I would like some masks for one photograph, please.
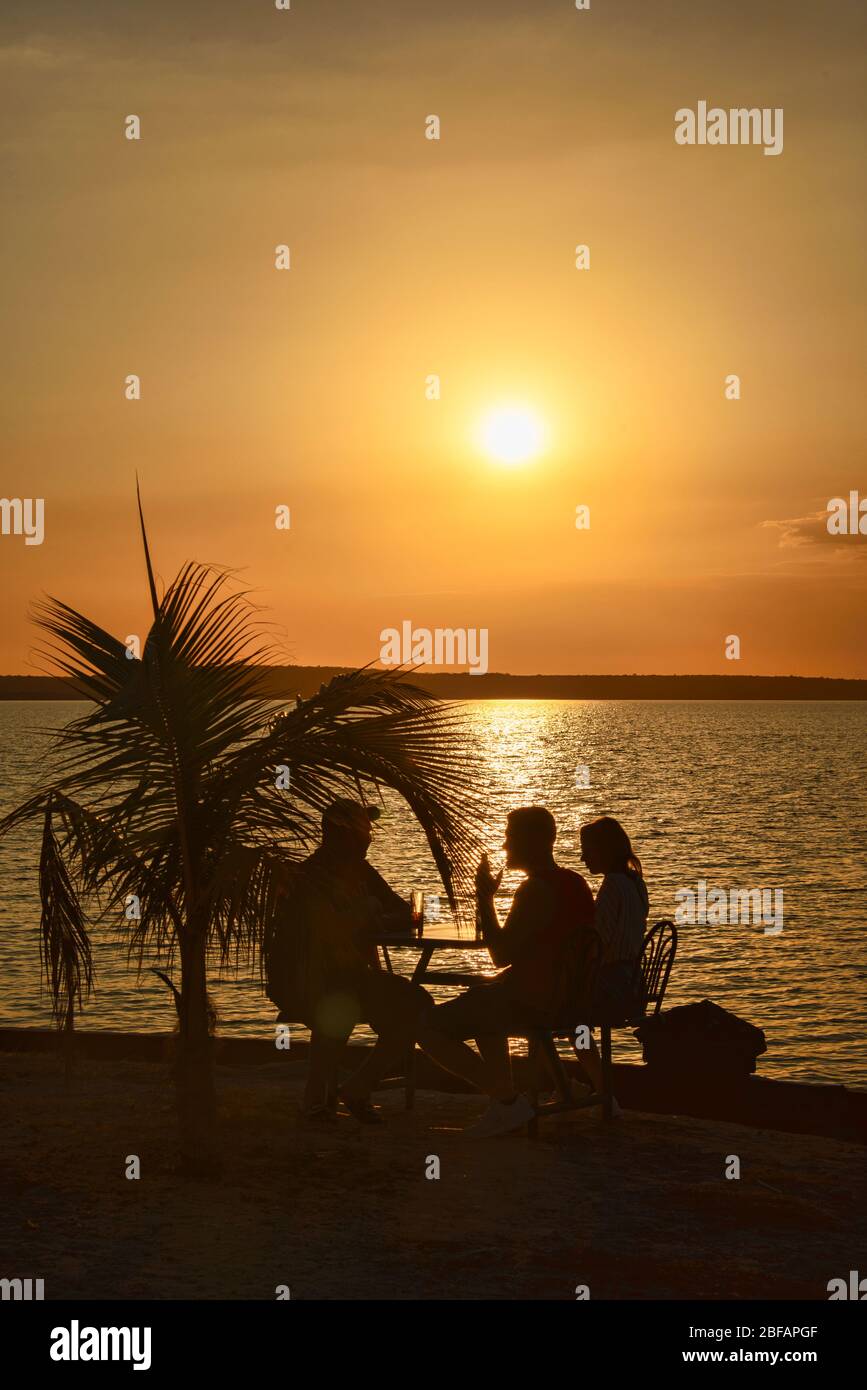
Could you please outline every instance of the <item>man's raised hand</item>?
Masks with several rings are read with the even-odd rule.
[[[496,876],[493,875],[486,852],[482,857],[475,876],[476,896],[481,899],[492,899],[501,882],[503,872],[502,867]]]

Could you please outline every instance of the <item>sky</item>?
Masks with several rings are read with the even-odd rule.
[[[189,558],[233,567],[271,617],[280,658],[309,665],[377,661],[386,627],[486,629],[489,670],[519,673],[694,673],[866,676],[867,535],[828,535],[829,500],[867,492],[864,417],[865,16],[861,4],[595,0],[582,12],[568,0],[500,3],[294,0],[287,12],[266,3],[7,3],[0,26],[3,332],[0,496],[44,500],[44,542],[0,534],[0,672],[41,671],[29,606],[49,592],[123,637],[147,629],[147,598],[135,507],[136,474],[163,583]],[[678,145],[674,113],[699,105],[783,109],[783,153],[767,157],[760,145]],[[527,409],[542,431],[540,449],[520,464],[503,463],[480,441],[481,422],[499,407]],[[140,376],[141,400],[124,398],[128,374]],[[128,115],[140,117],[141,139],[124,138]],[[290,270],[275,268],[276,246],[290,247]],[[589,246],[590,269],[576,269],[576,245]],[[440,117],[439,140],[425,138],[428,116]],[[728,376],[739,377],[740,399],[726,397]],[[279,506],[290,508],[289,529],[274,525]],[[576,528],[576,507],[589,508],[589,528]]]

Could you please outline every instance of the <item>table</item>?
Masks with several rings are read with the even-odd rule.
[[[388,947],[418,950],[419,957],[411,977],[412,983],[422,984],[426,982],[430,983],[464,985],[479,983],[488,977],[480,971],[428,971],[434,951],[439,948],[466,951],[488,950],[483,942],[472,937],[443,936],[427,935],[421,937],[392,933],[378,935],[375,939],[375,944],[382,948],[388,970],[393,973]]]
[[[483,942],[472,937],[425,935],[420,938],[414,935],[390,933],[381,933],[374,938],[375,945],[382,949],[388,971],[394,974],[388,947],[414,950],[418,951],[418,959],[410,981],[415,984],[434,983],[442,985],[473,986],[490,977],[478,970],[465,972],[455,971],[432,971],[428,969],[434,951],[441,948],[463,951],[476,951],[488,949]],[[403,1078],[406,1108],[411,1109],[414,1103],[415,1085],[415,1044],[406,1058]]]

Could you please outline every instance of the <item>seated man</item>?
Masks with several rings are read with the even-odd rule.
[[[376,1046],[339,1095],[348,1109],[363,1123],[378,1123],[380,1118],[370,1102],[370,1094],[387,1071],[413,1045],[419,1014],[433,1003],[422,988],[381,968],[374,940],[377,933],[410,931],[411,910],[367,861],[372,822],[379,817],[379,810],[344,798],[333,802],[322,814],[322,845],[289,877],[285,910],[268,951],[269,994],[286,1018],[298,1018],[311,1029],[311,1064],[305,1095],[305,1113],[311,1117],[326,1117],[336,1109],[337,1097],[328,1081],[356,1024],[367,1021],[378,1035]]]
[[[483,936],[495,964],[508,966],[493,981],[482,984],[423,1015],[418,1044],[438,1064],[470,1081],[491,1097],[491,1104],[479,1122],[466,1131],[468,1137],[483,1138],[525,1125],[534,1113],[528,1097],[516,1095],[512,1083],[507,1037],[522,1034],[526,1028],[554,1025],[562,991],[562,963],[573,936],[594,923],[593,895],[582,875],[557,865],[552,854],[557,831],[552,815],[543,807],[527,807],[509,813],[504,844],[507,866],[528,874],[516,893],[506,923],[500,926],[493,899],[503,872],[494,877],[484,856],[476,875],[477,908]],[[481,1056],[465,1044],[468,1038],[476,1039]]]

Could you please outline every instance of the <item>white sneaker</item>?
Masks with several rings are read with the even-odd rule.
[[[508,1104],[493,1099],[487,1110],[477,1122],[463,1131],[464,1137],[472,1139],[481,1139],[504,1134],[521,1127],[534,1118],[535,1110],[526,1095],[519,1095],[512,1103]]]

